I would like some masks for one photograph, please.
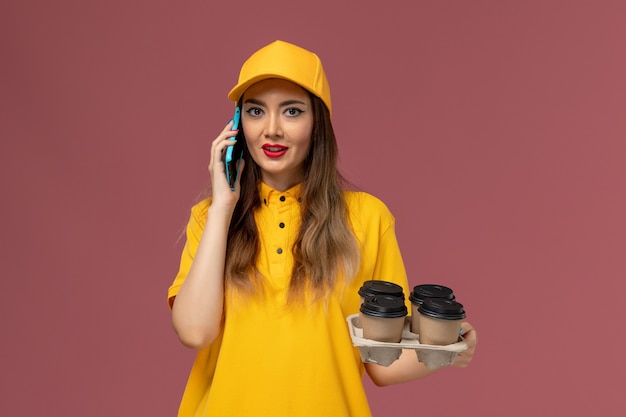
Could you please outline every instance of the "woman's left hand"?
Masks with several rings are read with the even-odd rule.
[[[473,357],[476,348],[477,342],[477,333],[473,326],[467,322],[463,322],[461,326],[462,330],[462,335],[468,347],[467,351],[460,352],[456,357],[452,364],[452,366],[463,368],[467,367],[471,361]]]

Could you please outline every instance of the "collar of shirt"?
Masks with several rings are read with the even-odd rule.
[[[283,192],[275,190],[263,182],[261,182],[258,187],[259,193],[260,198],[263,205],[268,206],[289,200],[294,201],[301,202],[302,183],[297,184],[289,189]]]

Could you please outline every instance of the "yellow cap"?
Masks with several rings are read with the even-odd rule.
[[[332,114],[330,89],[321,61],[317,55],[305,49],[283,41],[278,40],[258,50],[245,61],[241,69],[237,85],[229,92],[228,98],[236,102],[240,99],[246,89],[255,83],[265,79],[274,78],[282,78],[296,83],[321,99]]]

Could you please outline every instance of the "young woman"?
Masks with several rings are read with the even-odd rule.
[[[416,380],[433,372],[418,361],[413,351],[406,351],[389,367],[363,363],[349,336],[346,317],[359,311],[359,289],[365,280],[380,279],[397,283],[409,294],[408,281],[394,231],[394,217],[380,200],[365,193],[342,190],[342,179],[337,170],[337,146],[330,118],[332,109],[329,86],[320,60],[314,53],[279,40],[256,51],[243,65],[238,83],[228,95],[241,109],[241,128],[234,133],[230,121],[212,143],[209,167],[212,195],[192,208],[179,272],[168,292],[174,329],[183,344],[198,350],[179,411],[179,416],[299,416],[371,416],[362,382],[364,370],[378,386]],[[236,132],[236,139],[244,144],[244,156],[234,191],[228,185],[222,156]],[[462,326],[469,349],[458,356],[453,366],[464,367],[470,362],[476,343],[476,333],[467,322]]]

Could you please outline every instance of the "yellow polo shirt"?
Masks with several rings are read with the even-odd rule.
[[[285,303],[293,263],[292,248],[300,225],[299,186],[281,193],[261,183],[259,189],[262,205],[255,213],[261,247],[257,266],[265,278],[263,295],[245,302],[225,296],[225,322],[221,334],[208,348],[198,351],[179,409],[179,416],[238,417],[366,417],[371,415],[362,382],[364,368],[357,348],[352,347],[346,317],[359,311],[359,289],[365,280],[378,279],[394,282],[402,286],[408,301],[408,284],[405,270],[395,233],[393,216],[380,200],[363,192],[345,191],[352,227],[361,248],[361,263],[359,272],[352,282],[338,287],[331,294],[325,307],[322,303],[295,309],[286,308]],[[176,296],[192,264],[205,223],[210,198],[193,206],[187,229],[187,240],[181,258],[180,269],[168,292],[168,301]]]

